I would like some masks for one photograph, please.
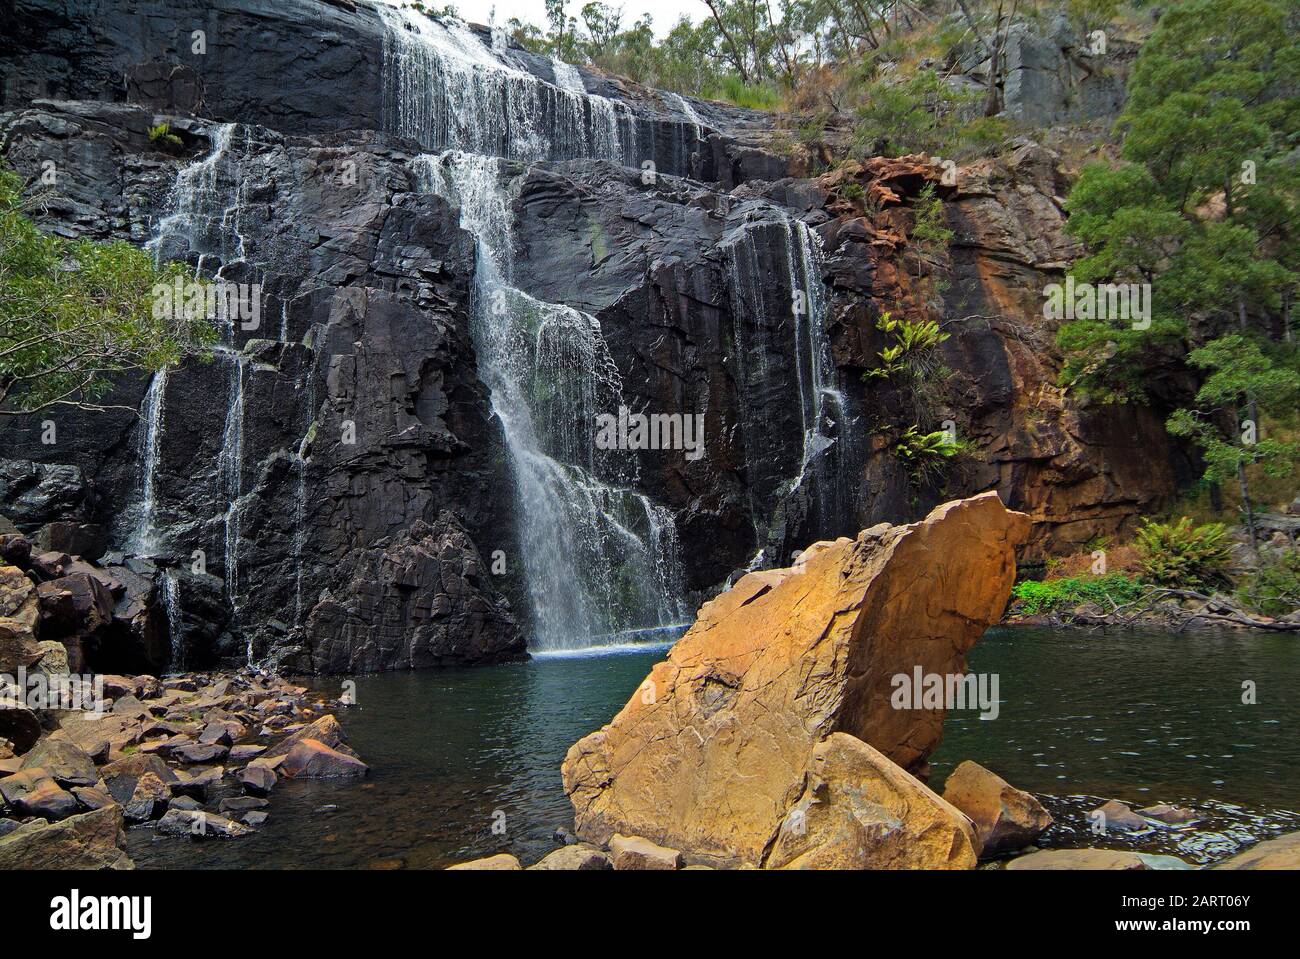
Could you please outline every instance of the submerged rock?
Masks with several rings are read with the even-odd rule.
[[[1195,821],[1198,817],[1194,811],[1184,808],[1161,803],[1138,810],[1138,815],[1150,820],[1154,820],[1169,825],[1183,825]]]
[[[1007,510],[992,493],[939,506],[921,523],[895,527],[882,526],[813,550],[793,568],[752,573],[700,610],[699,618],[610,724],[571,747],[562,767],[565,788],[574,806],[577,834],[602,844],[616,832],[644,836],[716,862],[763,864],[792,807],[800,801],[819,744],[834,732],[850,733],[904,769],[919,766],[940,740],[944,708],[898,709],[893,707],[894,676],[922,673],[948,675],[965,672],[965,652],[1004,609],[1015,574],[1014,549],[1028,535],[1029,518]]]
[[[968,760],[961,763],[946,780],[943,798],[965,814],[974,825],[979,842],[981,858],[992,858],[1030,845],[1053,823],[1052,817],[1034,796],[1014,787],[987,769]]]

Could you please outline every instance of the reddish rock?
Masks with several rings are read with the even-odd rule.
[[[1023,848],[1033,843],[1053,822],[1052,817],[1035,797],[1012,786],[990,771],[971,761],[963,761],[946,780],[943,798],[967,816],[975,827],[981,858],[990,858]]]
[[[279,767],[279,772],[290,778],[306,779],[335,778],[349,778],[365,776],[369,769],[363,762],[312,739],[305,739],[295,743]]]

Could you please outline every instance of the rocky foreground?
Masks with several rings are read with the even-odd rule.
[[[159,833],[195,839],[245,837],[268,819],[269,798],[280,778],[339,778],[365,776],[367,767],[348,746],[328,701],[269,672],[247,669],[222,674],[184,673],[160,677],[82,672],[89,658],[129,658],[140,649],[143,585],[128,567],[100,567],[56,550],[33,554],[25,538],[11,533],[0,536],[0,557],[20,565],[0,565],[0,868],[131,868],[123,832],[125,825],[153,827]]]
[[[571,747],[561,770],[575,813],[575,833],[561,836],[567,844],[529,868],[660,870],[688,868],[843,869],[972,869],[982,861],[1010,859],[1011,869],[1140,869],[1185,867],[1175,859],[1122,850],[1033,848],[1053,819],[1037,799],[969,759],[952,772],[941,797],[925,784],[927,758],[939,743],[948,700],[936,702],[899,695],[915,675],[957,678],[966,673],[965,655],[981,634],[1002,615],[1015,576],[1014,551],[1029,534],[1029,520],[990,493],[938,506],[924,521],[904,526],[878,525],[850,539],[814,544],[787,569],[751,573],[700,611],[697,622],[647,678],[612,722]],[[1102,834],[1187,826],[1195,813],[1165,805],[1134,811],[1113,800],[1091,814]],[[1293,835],[1262,843],[1220,868],[1293,868],[1300,864],[1300,841]],[[457,869],[522,869],[517,857],[503,854],[451,867]]]
[[[282,778],[352,778],[366,775],[367,767],[346,744],[340,724],[327,710],[332,705],[273,675],[252,670],[223,675],[184,674],[160,679],[150,676],[63,677],[70,685],[86,684],[84,703],[94,702],[99,709],[34,709],[23,702],[22,690],[10,681],[0,689],[0,868],[132,868],[124,849],[124,826],[152,827],[157,833],[195,840],[244,837],[267,821],[274,788]],[[51,673],[45,681],[57,685],[60,676]],[[103,700],[90,698],[102,688]]]

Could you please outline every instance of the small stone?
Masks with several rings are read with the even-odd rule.
[[[613,863],[609,855],[597,848],[587,844],[574,844],[555,850],[528,869],[537,870],[556,870],[575,871],[608,870],[613,869]]]
[[[505,853],[466,862],[447,867],[447,871],[471,870],[510,871],[519,870],[523,868],[518,858],[513,855]]]
[[[270,805],[266,799],[249,796],[237,796],[221,800],[218,806],[218,811],[223,814],[238,814],[250,811],[263,809]]]
[[[91,757],[82,749],[70,742],[47,738],[41,741],[23,757],[22,768],[42,767],[52,779],[64,786],[90,786],[99,781],[99,774]]]
[[[679,851],[660,846],[642,837],[615,834],[610,841],[609,847],[614,868],[618,870],[676,870],[682,866],[682,855]]]
[[[71,791],[81,805],[87,810],[96,810],[114,804],[114,800],[106,788],[96,787],[74,787]]]
[[[264,796],[270,793],[278,781],[278,776],[272,769],[262,766],[250,765],[239,772],[239,780],[244,789],[249,793],[256,796]]]
[[[161,816],[168,807],[171,794],[170,789],[155,773],[145,772],[138,780],[131,798],[124,806],[124,817],[131,822],[145,822]]]
[[[183,776],[177,771],[177,781],[172,784],[172,792],[188,795],[201,800],[205,799],[211,787],[220,783],[224,775],[224,766],[208,766],[191,770]]]
[[[20,815],[37,817],[52,821],[60,820],[79,812],[79,805],[75,796],[62,788],[40,768],[24,770],[0,781],[0,795]]]
[[[254,744],[247,744],[232,747],[229,753],[228,760],[233,763],[246,762],[258,757],[266,750],[266,746]]]
[[[192,743],[172,749],[171,753],[174,758],[186,764],[203,764],[223,760],[229,752],[228,746],[218,743]]]
[[[196,840],[218,837],[223,838],[237,838],[251,834],[252,830],[223,816],[199,810],[195,811],[176,809],[169,809],[156,826],[158,832],[167,835],[188,836]]]
[[[101,774],[109,792],[115,801],[121,804],[129,802],[135,790],[139,778],[146,773],[153,773],[158,779],[174,788],[178,779],[177,775],[159,756],[137,753],[102,767]]]
[[[1121,831],[1130,832],[1151,828],[1149,823],[1136,813],[1126,804],[1117,800],[1110,800],[1088,814],[1089,823],[1102,828],[1107,832]]]

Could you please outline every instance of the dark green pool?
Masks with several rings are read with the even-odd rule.
[[[939,790],[955,763],[969,757],[991,768],[1015,785],[1042,795],[1058,821],[1045,845],[1132,845],[1205,863],[1265,836],[1300,828],[1300,640],[1289,636],[1236,633],[1074,632],[1021,628],[991,630],[971,653],[972,670],[998,674],[1001,705],[997,720],[981,722],[974,712],[949,715],[944,743],[933,758],[931,785]],[[611,719],[666,649],[660,645],[619,654],[540,658],[510,666],[379,675],[358,679],[358,706],[341,715],[351,744],[373,768],[365,783],[281,782],[272,800],[270,819],[253,838],[196,844],[138,829],[129,832],[129,850],[140,867],[434,867],[506,849],[530,863],[551,849],[554,829],[571,825],[571,810],[560,786],[559,765],[571,743]],[[1193,830],[1100,841],[1087,833],[1086,813],[1104,798],[1117,798],[1138,805],[1166,802],[1191,806],[1205,817]],[[1242,705],[1242,683],[1256,682],[1258,705]]]

